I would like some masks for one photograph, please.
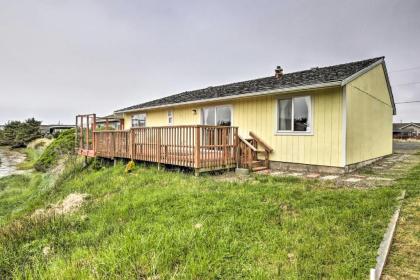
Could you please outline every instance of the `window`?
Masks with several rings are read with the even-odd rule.
[[[277,131],[280,132],[311,132],[311,96],[305,96],[303,97],[297,97],[285,99],[279,99],[277,106],[278,110]]]
[[[232,124],[232,108],[233,107],[224,105],[222,106],[217,106],[205,108],[202,109],[202,123],[205,125],[229,126],[233,125]]]
[[[145,127],[146,125],[146,113],[139,113],[141,114],[136,114],[132,116],[132,127]]]
[[[168,111],[167,115],[168,117],[168,125],[173,125],[173,111]]]

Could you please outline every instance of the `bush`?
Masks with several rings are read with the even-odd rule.
[[[75,129],[70,129],[65,131],[64,131],[48,146],[40,157],[35,163],[34,166],[35,170],[44,172],[46,171],[57,163],[60,157],[67,155],[73,154],[75,149]]]
[[[9,145],[13,147],[24,147],[31,141],[40,137],[41,137],[41,133],[40,128],[41,122],[34,119],[35,118],[29,118],[25,122],[15,121],[9,121],[4,127],[0,134],[0,145]]]
[[[126,166],[125,171],[125,173],[131,173],[135,167],[135,163],[132,159]]]

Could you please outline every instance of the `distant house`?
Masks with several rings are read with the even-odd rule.
[[[109,116],[101,117],[97,117],[96,120],[96,124],[97,128],[107,130],[107,129],[116,130],[124,130],[124,119],[120,119],[116,117],[113,115],[107,115]]]
[[[394,138],[413,138],[420,137],[420,123],[416,123],[410,122],[412,123],[394,123],[393,126],[393,134]]]
[[[51,125],[41,125],[40,128],[42,134],[47,136],[48,135],[54,135],[63,131],[69,129],[75,128],[75,125],[54,124],[53,124],[49,124]]]
[[[317,67],[307,70],[284,74],[281,67],[277,67],[272,76],[180,93],[115,111],[114,115],[124,120],[124,128],[130,133],[135,134],[120,144],[113,144],[112,149],[120,145],[125,151],[108,151],[107,138],[103,140],[98,132],[95,139],[102,144],[93,147],[102,151],[93,151],[89,154],[123,157],[188,166],[197,170],[236,165],[253,169],[253,164],[264,162],[263,168],[292,168],[321,171],[348,171],[392,153],[392,118],[396,111],[392,92],[383,56],[366,60],[325,67]],[[189,127],[197,128],[191,134]],[[178,133],[174,136],[168,136],[168,133]],[[224,127],[232,128],[232,130],[221,129]],[[218,161],[221,156],[226,160]]]

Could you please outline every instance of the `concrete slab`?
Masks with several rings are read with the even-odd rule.
[[[324,176],[319,179],[323,180],[335,180],[339,178],[339,176],[335,175],[326,175],[328,176]]]
[[[319,178],[321,175],[318,173],[309,173],[311,174],[307,174],[306,177],[312,179]]]
[[[386,181],[393,181],[395,180],[391,178],[379,177],[368,177],[367,180],[371,180]]]
[[[353,183],[362,181],[362,179],[360,178],[348,178],[343,181],[348,182],[349,182]]]

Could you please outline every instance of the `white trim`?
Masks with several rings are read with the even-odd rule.
[[[375,67],[383,63],[384,63],[384,59],[381,59],[357,72],[349,77],[345,79],[341,82],[341,86],[344,86],[352,81],[356,79],[362,75],[366,73]]]
[[[274,135],[279,136],[285,135],[285,136],[289,135],[300,136],[310,136],[314,135],[314,126],[313,128],[314,120],[314,109],[313,111],[314,104],[314,100],[312,95],[295,95],[297,96],[279,97],[277,98],[275,104],[275,126]],[[308,121],[310,130],[308,131],[294,131],[294,98],[298,98],[301,97],[309,97],[310,99],[310,106],[308,109],[308,115],[309,119]],[[280,100],[285,100],[287,99],[291,99],[292,101],[292,109],[291,130],[278,130],[279,112],[278,108],[278,104]]]
[[[384,58],[381,59],[363,69],[342,81],[341,86],[344,86],[362,75],[366,73],[375,67],[382,64],[384,72],[384,74],[386,82],[390,97],[391,103],[393,110],[393,115],[396,115],[396,110],[395,103],[392,90],[390,83],[388,74],[387,69]]]
[[[341,152],[342,158],[342,167],[345,167],[347,162],[347,103],[346,86],[342,87],[342,154]]]
[[[211,102],[216,102],[226,100],[231,100],[252,97],[258,96],[273,95],[281,93],[288,93],[307,90],[318,89],[333,87],[342,86],[340,81],[335,82],[324,83],[309,85],[301,86],[278,89],[266,91],[256,92],[249,93],[231,96],[222,97],[214,98],[183,102],[180,103],[155,106],[140,108],[127,110],[115,111],[114,114],[118,114],[125,113],[151,110],[155,109],[171,107],[175,107],[192,104],[197,104]]]

